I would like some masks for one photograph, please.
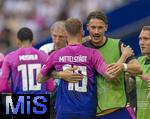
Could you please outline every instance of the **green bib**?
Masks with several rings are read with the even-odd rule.
[[[125,87],[124,72],[121,72],[117,79],[113,81],[109,81],[103,77],[99,75],[97,77],[97,96],[98,100],[97,113],[100,113],[105,110],[110,109],[124,107],[126,106],[127,99],[126,98]],[[99,50],[101,53],[107,64],[113,63],[117,62],[120,57],[120,51],[119,40],[115,39],[108,38],[107,42],[100,48],[99,49]]]
[[[136,77],[136,81],[137,93],[137,119],[150,119],[150,97],[147,97],[148,93],[147,83],[144,81],[139,78],[141,77]],[[150,64],[146,64],[145,66],[146,56],[142,56],[138,58],[138,60],[144,72],[144,73],[149,74],[150,74]]]

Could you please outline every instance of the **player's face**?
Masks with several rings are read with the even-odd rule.
[[[65,47],[67,43],[66,42],[67,38],[67,34],[65,30],[63,29],[54,29],[51,34],[54,44],[55,48],[59,49]]]
[[[104,35],[107,30],[107,26],[103,21],[99,19],[94,18],[92,19],[91,19],[87,25],[87,28],[89,31],[90,36],[92,40],[92,42],[97,43],[101,42],[102,38],[103,40]]]
[[[139,43],[142,54],[146,54],[149,55],[150,53],[150,30],[142,30],[139,36]]]

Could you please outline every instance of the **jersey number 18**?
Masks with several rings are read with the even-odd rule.
[[[80,92],[87,92],[87,67],[85,66],[76,66],[79,68],[73,72],[75,73],[79,73],[84,75],[84,78],[82,79],[83,80],[75,83],[68,83],[68,90],[71,90],[69,91],[74,90]],[[67,70],[65,69],[70,68],[73,66],[71,65],[67,64],[63,66],[63,70]]]

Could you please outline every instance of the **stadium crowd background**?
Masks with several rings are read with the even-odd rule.
[[[35,37],[35,47],[38,48],[45,43],[50,42],[49,33],[49,29],[51,24],[58,20],[64,20],[69,17],[74,17],[79,18],[84,22],[87,15],[90,11],[96,10],[100,10],[104,11],[107,15],[109,20],[109,26],[107,36],[109,36],[117,38],[121,38],[125,43],[129,44],[134,50],[136,55],[139,55],[140,53],[138,45],[138,37],[139,31],[143,25],[146,25],[150,23],[150,7],[149,9],[150,1],[148,0],[92,0],[35,0],[0,0],[0,52],[6,54],[11,51],[17,48],[17,46],[15,41],[16,37],[16,33],[18,29],[24,26],[31,28],[33,30]],[[85,28],[85,35],[88,34]]]

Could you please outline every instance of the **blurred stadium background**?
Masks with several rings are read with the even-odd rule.
[[[134,49],[136,56],[140,55],[140,50],[138,44],[138,36],[141,29],[143,25],[150,25],[150,0],[0,0],[0,52],[5,54],[17,48],[15,40],[16,38],[16,33],[18,29],[24,26],[31,28],[33,30],[36,42],[35,47],[38,48],[45,43],[51,42],[49,35],[49,26],[57,20],[64,20],[69,17],[74,17],[78,18],[82,20],[84,24],[85,35],[89,35],[86,29],[85,24],[86,17],[88,13],[94,10],[102,10],[107,14],[109,22],[108,32],[106,34],[107,36],[116,38],[120,38],[126,44],[128,44]]]

